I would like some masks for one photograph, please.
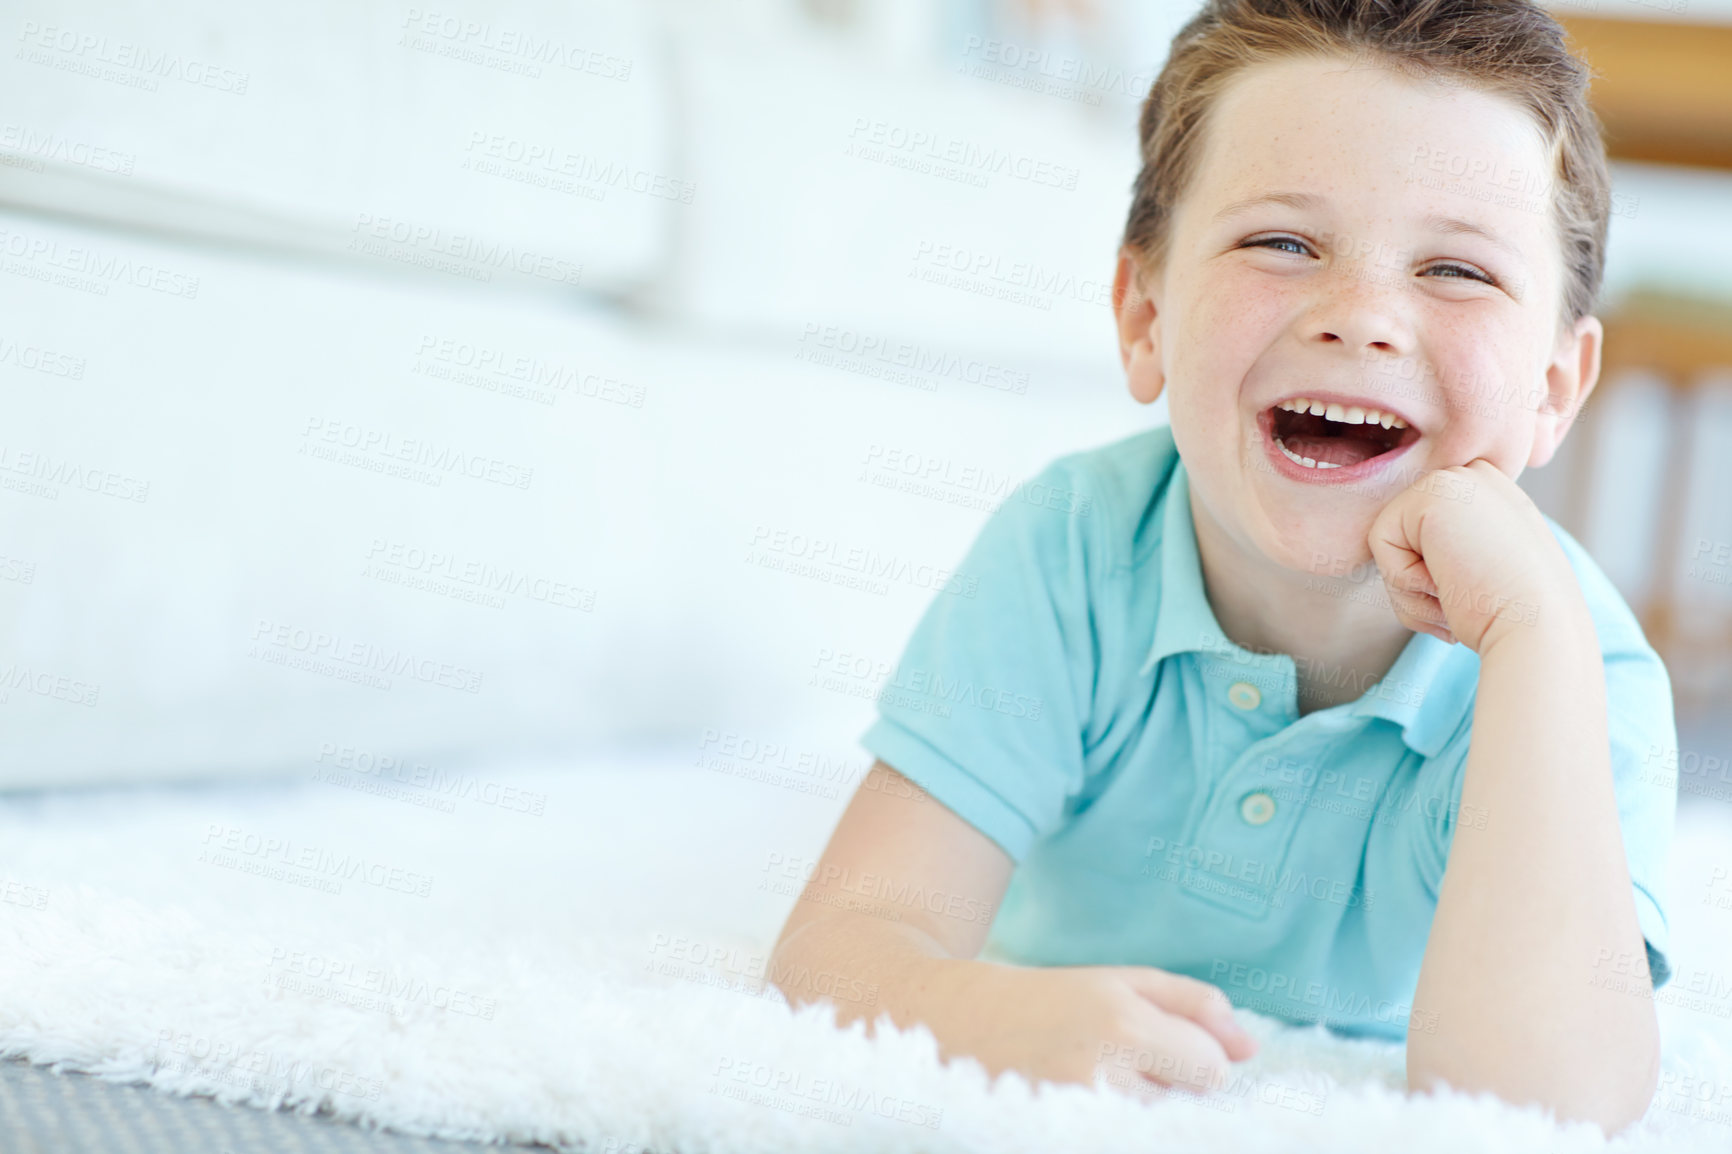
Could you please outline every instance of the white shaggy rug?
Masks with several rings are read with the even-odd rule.
[[[1679,984],[1659,993],[1667,1057],[1661,1092],[1646,1120],[1609,1144],[1589,1125],[1564,1126],[1485,1097],[1405,1095],[1400,1046],[1342,1039],[1239,1012],[1264,1045],[1227,1092],[1207,1099],[1139,1100],[1106,1088],[1030,1087],[1013,1075],[990,1082],[973,1063],[939,1064],[930,1034],[838,1032],[817,1007],[794,1014],[761,980],[766,953],[794,896],[777,876],[818,854],[850,790],[811,792],[798,774],[694,767],[691,750],[606,758],[566,771],[519,762],[417,785],[414,770],[357,773],[326,761],[292,784],[114,790],[0,799],[0,1054],[265,1107],[317,1109],[415,1134],[542,1143],[603,1151],[1234,1151],[1651,1151],[1732,1150],[1732,1001],[1722,974],[1732,967],[1732,910],[1719,908],[1731,824],[1714,808],[1680,811],[1670,907]]]

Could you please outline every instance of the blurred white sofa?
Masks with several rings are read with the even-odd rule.
[[[667,255],[666,214],[690,189],[675,173],[661,39],[637,5],[570,6],[539,0],[460,6],[321,0],[280,9],[203,0],[65,0],[16,19],[12,57],[0,80],[7,120],[0,147],[19,159],[0,169],[0,195],[6,202],[143,228],[302,252],[415,262],[465,256],[471,273],[611,290],[642,282]]]
[[[725,732],[768,748],[808,741],[849,754],[872,709],[868,695],[992,507],[1053,457],[1163,420],[1129,400],[1119,379],[1104,288],[1132,177],[1133,144],[1043,98],[944,75],[885,76],[822,46],[779,54],[658,23],[640,11],[515,3],[461,11],[365,4],[270,12],[189,1],[150,6],[66,2],[16,28],[19,58],[0,78],[9,122],[0,126],[0,526],[0,787],[283,773],[331,761],[477,756],[651,739],[691,745]],[[790,571],[822,542],[910,563],[882,585],[851,586],[845,565]],[[860,673],[842,688],[810,684],[821,663],[846,657]]]

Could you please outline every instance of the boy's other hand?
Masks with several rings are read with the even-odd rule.
[[[1467,646],[1483,657],[1496,639],[1569,609],[1587,610],[1567,558],[1530,497],[1508,476],[1484,458],[1435,471],[1404,488],[1378,514],[1367,537],[1372,556],[1387,587],[1399,620],[1408,628]]]
[[[967,961],[956,972],[963,988],[950,1000],[943,1031],[953,1050],[975,1056],[994,1074],[1012,1068],[1034,1081],[1100,1084],[1143,1093],[1160,1093],[1163,1086],[1197,1093],[1224,1088],[1229,1083],[1231,1063],[1254,1057],[1259,1045],[1234,1019],[1230,1001],[1219,988],[1197,979],[1145,966],[1086,966],[1026,967]]]
[[[955,813],[915,790],[913,783],[880,760],[851,801],[785,926],[768,968],[774,982],[794,1006],[821,1000],[834,1003],[838,1026],[865,1019],[870,1030],[885,1020],[904,1030],[919,1022],[931,1030],[944,1059],[974,1058],[992,1074],[1014,1069],[1029,1080],[1111,1085],[1157,1096],[1173,1085],[1196,1091],[1231,1083],[1226,1068],[1255,1054],[1258,1044],[1235,1022],[1227,995],[1208,982],[1146,966],[1023,966],[979,960],[992,918],[939,916],[918,905],[879,911],[836,881],[843,877],[871,877],[971,899],[983,910],[996,911],[1015,867],[1011,856]],[[878,993],[871,1001],[821,994],[806,975],[854,975]]]

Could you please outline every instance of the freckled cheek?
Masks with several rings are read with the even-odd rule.
[[[1440,378],[1444,382],[1448,421],[1437,440],[1439,449],[1464,461],[1481,455],[1503,468],[1524,465],[1529,450],[1537,406],[1544,397],[1544,375],[1525,368],[1533,359],[1520,340],[1493,327],[1445,324],[1429,333]]]
[[[1219,389],[1224,403],[1230,404],[1247,372],[1277,335],[1281,318],[1289,310],[1285,295],[1262,278],[1226,275],[1196,284],[1179,331],[1180,347],[1175,350],[1175,363],[1186,367]]]
[[[1199,296],[1202,314],[1211,326],[1224,332],[1242,335],[1266,330],[1291,308],[1292,290],[1282,281],[1246,270],[1239,270],[1211,280]]]

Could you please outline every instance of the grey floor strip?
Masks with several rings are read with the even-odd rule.
[[[82,1074],[59,1074],[21,1060],[0,1061],[0,1150],[8,1154],[345,1154],[465,1154],[550,1148],[459,1143],[373,1131],[330,1118],[225,1105],[208,1098],[172,1096],[144,1086],[118,1084]]]

